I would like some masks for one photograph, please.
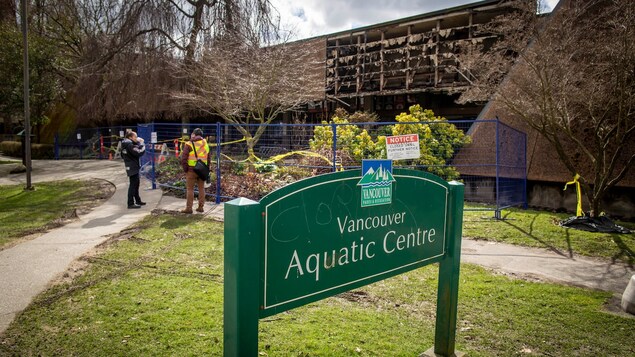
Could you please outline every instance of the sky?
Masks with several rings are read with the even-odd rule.
[[[280,13],[281,23],[285,29],[290,29],[293,39],[302,39],[351,29],[393,20],[471,3],[478,2],[477,0],[299,0],[270,0],[273,5]],[[559,0],[543,0],[548,12],[556,5]]]

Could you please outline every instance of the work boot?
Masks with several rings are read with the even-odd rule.
[[[199,205],[197,209],[195,210],[198,212],[202,212],[200,213],[204,212],[204,207],[203,205]]]
[[[186,208],[182,210],[181,209],[181,213],[190,214],[194,213],[193,212],[191,208]]]

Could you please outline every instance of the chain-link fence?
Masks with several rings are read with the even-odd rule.
[[[118,152],[118,146],[124,135],[127,130],[136,130],[137,125],[130,127],[125,127],[121,126],[78,129],[74,131],[62,133],[57,133],[54,138],[54,159],[102,159],[115,158]]]
[[[265,125],[197,124],[154,123],[140,124],[135,127],[117,127],[84,129],[64,135],[55,135],[55,159],[119,159],[120,141],[127,130],[134,130],[146,141],[148,154],[142,157],[143,173],[154,185],[184,196],[185,181],[178,157],[194,128],[201,128],[211,148],[212,158],[210,165],[214,180],[205,193],[218,203],[235,197],[244,196],[258,199],[272,190],[299,179],[327,172],[360,168],[362,159],[386,158],[385,137],[406,133],[418,133],[420,137],[421,158],[395,161],[394,167],[408,167],[431,172],[447,180],[459,180],[465,184],[465,201],[485,204],[482,209],[494,210],[497,218],[504,207],[526,206],[526,135],[496,119],[441,122],[396,123],[293,124],[277,123]]]

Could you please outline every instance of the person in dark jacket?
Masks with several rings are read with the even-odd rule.
[[[211,152],[208,143],[203,137],[203,132],[199,127],[193,130],[189,141],[184,144],[180,159],[182,167],[186,175],[186,208],[180,212],[189,214],[193,213],[194,190],[194,186],[198,186],[198,203],[197,212],[204,212],[205,196],[204,179],[199,178],[193,169],[198,159],[209,165]]]
[[[129,178],[129,183],[127,203],[129,209],[137,209],[146,204],[145,202],[141,201],[139,193],[140,179],[139,174],[141,165],[140,164],[140,157],[145,154],[145,147],[143,138],[138,138],[136,132],[128,130],[122,143],[122,149],[121,153],[125,166],[127,175]]]

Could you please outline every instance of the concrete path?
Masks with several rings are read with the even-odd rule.
[[[31,179],[34,183],[68,178],[73,179],[99,178],[112,182],[116,187],[116,192],[107,202],[72,223],[36,238],[0,252],[0,334],[4,331],[19,312],[28,306],[34,297],[46,289],[50,281],[67,270],[71,262],[107,239],[109,234],[116,233],[141,219],[156,208],[172,211],[184,208],[184,200],[162,195],[160,190],[152,190],[148,181],[142,180],[141,198],[149,204],[138,210],[128,210],[126,206],[127,181],[121,161],[34,161]],[[608,291],[621,295],[635,270],[627,265],[585,258],[563,256],[546,249],[525,248],[506,244],[463,239],[462,262],[478,264],[498,271],[583,287]],[[25,182],[25,174],[8,175],[12,165],[0,165],[0,184],[16,184]],[[223,220],[223,206],[210,204],[204,214],[216,220]]]
[[[143,218],[159,205],[162,196],[160,190],[149,190],[150,183],[142,179],[140,196],[148,204],[140,209],[132,210],[127,209],[127,193],[128,181],[121,161],[33,161],[32,181],[36,187],[38,182],[57,180],[65,178],[72,179],[81,179],[96,178],[110,181],[116,188],[114,195],[103,204],[85,215],[80,216],[78,220],[8,249],[0,251],[0,333],[5,330],[18,313],[28,306],[34,297],[46,289],[50,281],[60,274],[66,271],[70,263],[107,239],[109,234],[116,233]],[[9,175],[8,171],[15,165],[0,165],[0,185],[25,183],[25,174]]]
[[[612,292],[621,296],[625,289],[630,279],[635,273],[635,269],[625,264],[577,256],[571,258],[546,249],[521,247],[507,244],[483,241],[477,241],[463,238],[461,258],[462,262],[476,264],[496,270],[521,276],[528,276],[548,281],[599,290]]]

